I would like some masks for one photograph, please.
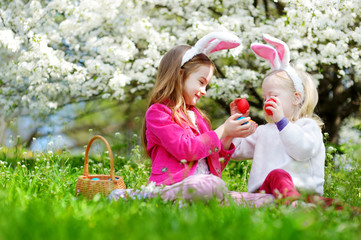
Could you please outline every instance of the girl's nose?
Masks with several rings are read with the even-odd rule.
[[[200,91],[200,92],[202,95],[206,95],[206,87],[202,87]]]
[[[269,97],[264,99],[264,103],[268,102],[271,98],[272,97]]]

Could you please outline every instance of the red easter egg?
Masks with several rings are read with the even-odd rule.
[[[239,110],[242,114],[245,114],[249,108],[249,104],[247,100],[245,98],[241,98],[243,99],[238,100],[237,106]]]
[[[272,111],[265,108],[272,105],[266,103],[270,101],[277,102],[273,99],[269,99],[269,101],[268,99],[264,106],[264,111],[265,111],[267,115],[273,115]]]

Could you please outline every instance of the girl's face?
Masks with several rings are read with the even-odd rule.
[[[271,75],[264,80],[262,85],[262,89],[263,93],[264,103],[271,97],[276,97],[280,100],[283,112],[285,117],[289,119],[290,119],[293,114],[297,111],[297,105],[299,104],[295,96],[295,93],[287,84],[286,80],[282,79],[281,79],[275,75]]]
[[[214,68],[209,65],[201,65],[196,71],[192,73],[185,79],[183,87],[183,96],[187,105],[192,106],[196,105],[197,101],[201,98],[199,97],[206,95],[206,88],[210,82],[211,79],[213,75],[213,69]]]

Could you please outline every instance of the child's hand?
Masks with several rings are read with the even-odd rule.
[[[281,101],[280,102],[279,98],[273,96],[269,98],[275,100],[273,101],[267,101],[267,106],[265,106],[265,109],[270,110],[272,113],[272,115],[269,115],[275,123],[276,123],[282,119],[285,116],[284,113]]]
[[[238,101],[242,98],[237,98],[230,103],[230,108],[231,116],[237,113],[240,114],[242,114],[241,116],[245,117],[248,116],[250,111],[248,109],[247,112],[243,114],[240,112],[237,105],[238,105]]]
[[[258,125],[258,124],[253,121],[252,122],[250,117],[247,117],[243,119],[237,120],[238,118],[242,116],[242,114],[236,113],[228,118],[224,124],[224,130],[223,134],[225,138],[231,137],[229,138],[241,137],[243,138],[248,136],[254,133]]]

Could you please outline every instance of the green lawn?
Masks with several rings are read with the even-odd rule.
[[[349,206],[361,207],[361,162],[360,147],[343,146],[337,149],[329,147],[326,170],[325,196],[340,199],[347,204],[343,211],[337,211],[332,208],[323,209],[319,207],[313,208],[294,207],[275,205],[257,209],[242,207],[232,204],[226,206],[213,201],[206,204],[197,202],[191,204],[165,203],[160,199],[144,200],[124,200],[111,203],[105,198],[96,198],[92,200],[78,199],[74,196],[76,179],[82,172],[83,158],[72,156],[66,152],[32,155],[23,151],[1,148],[0,156],[0,240],[5,239],[183,239],[321,239],[361,239],[361,214],[352,210]],[[137,188],[146,183],[150,169],[149,159],[140,163],[136,148],[132,156],[119,156],[115,154],[115,167],[118,175],[123,176],[128,188]],[[224,174],[224,178],[230,190],[246,191],[246,183],[251,165],[250,161],[243,162],[231,162]],[[110,169],[105,153],[94,156],[90,162],[90,172],[106,174]],[[346,164],[336,165],[332,161],[341,157]]]

